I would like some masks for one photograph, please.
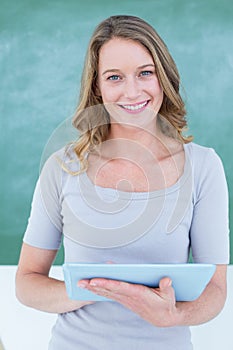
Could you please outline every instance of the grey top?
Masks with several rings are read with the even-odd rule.
[[[185,163],[184,172],[177,183],[163,190],[148,192],[125,192],[94,185],[85,173],[75,176],[62,169],[76,172],[79,168],[79,162],[71,146],[54,153],[45,164],[37,184],[32,203],[32,209],[24,239],[26,244],[45,249],[58,249],[64,239],[65,262],[102,262],[113,261],[117,263],[187,263],[191,249],[194,262],[204,263],[227,264],[229,259],[228,192],[222,162],[214,150],[191,143],[184,145],[185,155]],[[49,350],[88,350],[128,349],[192,350],[189,327],[156,328],[119,304],[110,302],[97,302],[70,313],[60,314],[53,329]]]

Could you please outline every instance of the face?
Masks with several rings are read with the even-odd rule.
[[[163,92],[155,72],[155,66],[152,58],[149,52],[142,45],[135,41],[118,38],[114,38],[104,44],[100,50],[99,56],[98,77],[98,89],[104,103],[112,118],[125,121],[130,123],[135,121],[144,120],[156,116],[160,109],[163,99]]]

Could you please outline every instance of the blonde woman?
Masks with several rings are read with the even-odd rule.
[[[215,317],[223,308],[226,296],[226,266],[228,262],[228,194],[224,172],[221,161],[213,149],[200,146],[192,142],[192,138],[184,135],[187,126],[184,103],[179,91],[180,81],[176,66],[165,44],[152,27],[142,19],[132,16],[112,16],[98,25],[91,38],[87,52],[80,92],[80,102],[72,123],[80,132],[79,139],[51,156],[44,166],[35,190],[30,217],[24,240],[16,278],[16,290],[19,301],[36,309],[59,314],[49,346],[49,350],[126,349],[192,350],[189,326],[204,323]],[[79,286],[117,302],[87,302],[70,300],[67,296],[64,282],[49,277],[49,271],[63,238],[66,262],[167,263],[188,263],[191,249],[194,262],[216,264],[216,272],[200,297],[193,302],[176,302],[171,278],[163,278],[157,288],[104,279],[81,280]]]

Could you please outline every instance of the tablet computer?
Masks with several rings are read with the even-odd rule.
[[[203,291],[215,272],[216,266],[212,264],[200,264],[196,263],[178,264],[109,264],[87,263],[65,263],[63,266],[64,277],[67,293],[70,299],[73,299],[83,301],[110,301],[111,299],[97,295],[85,289],[79,288],[77,284],[79,280],[83,279],[102,278],[114,279],[136,284],[141,284],[150,287],[158,287],[160,279],[164,277],[170,277],[172,281],[172,285],[175,291],[176,299],[178,301],[189,301],[197,299]]]

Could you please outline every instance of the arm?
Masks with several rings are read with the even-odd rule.
[[[227,270],[227,265],[218,265],[215,273],[210,282],[207,286],[205,290],[202,294],[196,301],[188,302],[177,302],[177,308],[182,316],[182,325],[196,325],[207,322],[215,317],[220,313],[224,306],[226,300],[227,292],[226,274]]]
[[[141,285],[137,285],[111,280],[102,279],[84,280],[78,283],[79,285],[95,293],[112,299],[120,303],[141,317],[155,326],[160,327],[183,326],[197,325],[208,321],[215,317],[222,309],[224,305],[226,297],[226,265],[218,265],[213,277],[202,294],[197,300],[189,302],[176,302],[174,292],[169,278],[165,278],[160,281],[159,288],[149,288]]]
[[[47,250],[33,247],[24,243],[22,249],[16,276],[16,295],[19,301],[24,304],[42,311],[54,313],[60,313],[69,312],[78,309],[87,304],[91,304],[91,302],[81,302],[69,299],[66,293],[65,282],[48,277],[50,268],[57,252],[56,250]]]

